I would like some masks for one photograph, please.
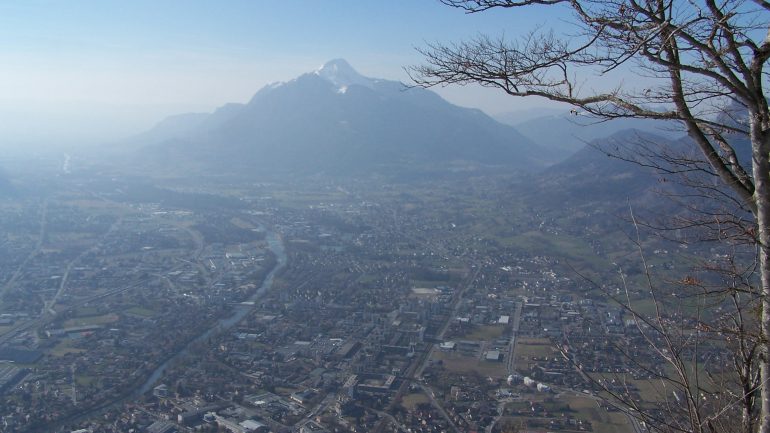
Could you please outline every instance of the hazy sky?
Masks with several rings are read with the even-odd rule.
[[[370,1],[359,0],[273,1],[243,0],[217,1],[175,0],[77,1],[0,0],[0,131],[0,144],[46,141],[101,140],[144,130],[167,115],[193,111],[209,111],[227,102],[245,102],[261,87],[271,82],[287,80],[313,70],[332,58],[343,57],[363,75],[407,81],[402,67],[422,61],[414,48],[432,41],[456,41],[483,33],[513,37],[535,26],[560,25],[562,17],[546,16],[550,9],[542,8],[468,15],[432,0]],[[435,89],[454,104],[481,108],[489,113],[510,111],[544,102],[517,100],[487,89],[471,88]]]

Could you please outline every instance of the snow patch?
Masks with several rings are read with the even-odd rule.
[[[339,89],[337,93],[345,93],[350,85],[359,85],[372,88],[374,80],[361,75],[356,71],[343,59],[336,59],[328,62],[313,73],[329,81]]]

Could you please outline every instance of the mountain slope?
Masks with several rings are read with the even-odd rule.
[[[138,159],[147,164],[178,167],[185,170],[227,170],[246,174],[268,172],[321,172],[339,174],[369,172],[373,170],[390,171],[456,163],[481,164],[520,170],[545,166],[549,161],[548,153],[520,134],[512,127],[498,123],[480,111],[451,105],[432,92],[419,88],[408,88],[400,83],[361,76],[342,59],[328,63],[318,70],[285,83],[278,83],[264,87],[246,104],[230,104],[210,114],[183,115],[168,119],[143,135],[142,140],[151,144],[142,148]]]
[[[649,150],[668,149],[669,153],[687,153],[686,140],[674,140],[636,130],[624,130],[605,138],[593,141],[563,161],[550,167],[537,175],[532,183],[536,185],[530,192],[531,197],[537,197],[543,205],[564,207],[575,206],[593,206],[600,202],[618,208],[626,207],[628,201],[647,205],[661,202],[660,192],[677,188],[676,182],[653,169],[623,159],[639,159],[633,150],[645,148]]]

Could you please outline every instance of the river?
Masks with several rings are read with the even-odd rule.
[[[178,359],[188,354],[190,347],[202,341],[206,340],[215,332],[220,332],[228,329],[240,322],[243,318],[255,308],[253,305],[236,305],[231,315],[217,321],[216,324],[192,340],[179,351],[171,356],[164,362],[156,368],[147,380],[133,393],[132,397],[138,397],[152,389],[163,375],[168,366]],[[267,274],[260,286],[255,292],[247,301],[254,302],[263,296],[272,286],[276,273],[285,266],[287,259],[283,242],[278,234],[270,231],[266,231],[266,239],[269,248],[276,258],[276,263],[272,270]]]
[[[77,423],[115,407],[129,400],[135,399],[152,389],[161,378],[170,364],[189,353],[191,347],[196,343],[206,340],[215,332],[219,332],[229,329],[238,323],[256,307],[253,305],[236,305],[232,313],[228,316],[219,320],[207,330],[193,339],[177,352],[170,355],[162,364],[157,367],[143,384],[132,392],[128,392],[118,399],[103,404],[48,424],[45,431],[61,431],[62,426],[73,423]],[[276,274],[286,265],[287,259],[283,242],[281,238],[277,233],[265,230],[269,250],[273,253],[276,259],[276,263],[266,276],[257,291],[245,301],[255,302],[265,294],[272,286]]]

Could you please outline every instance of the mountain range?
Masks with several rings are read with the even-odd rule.
[[[301,173],[353,174],[421,169],[447,169],[471,166],[502,167],[507,170],[526,171],[545,167],[555,161],[556,154],[522,135],[514,128],[496,121],[479,110],[452,105],[433,92],[422,88],[409,87],[399,82],[366,77],[358,73],[345,60],[337,59],[327,63],[317,70],[300,76],[290,81],[272,84],[260,89],[247,104],[228,104],[211,113],[194,113],[170,117],[134,139],[135,162],[160,169],[256,174],[265,173]]]

